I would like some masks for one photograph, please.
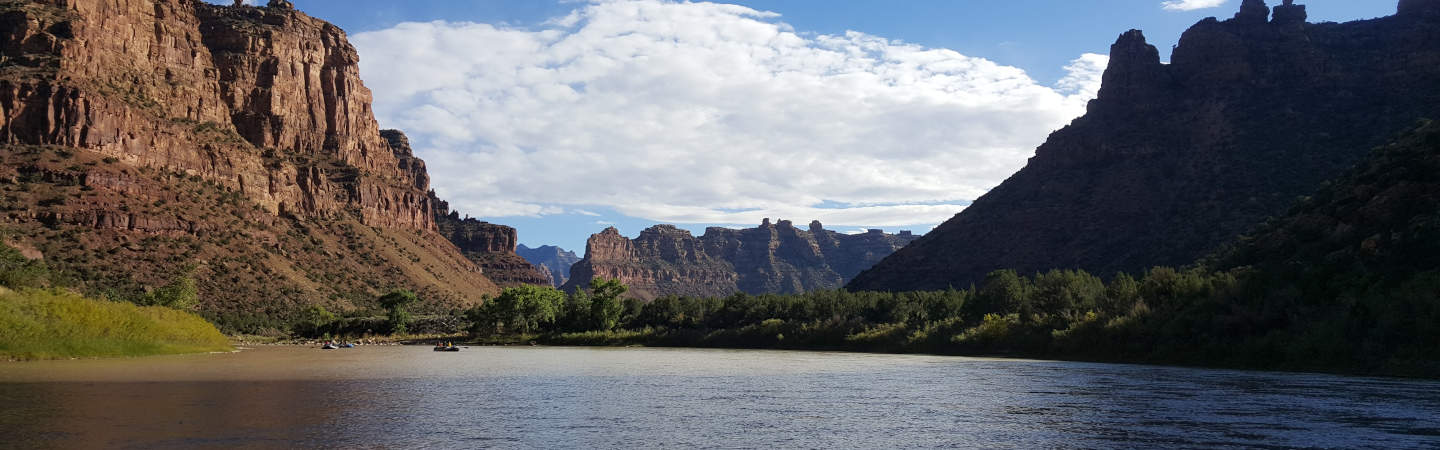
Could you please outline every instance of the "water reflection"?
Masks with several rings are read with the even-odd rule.
[[[479,348],[455,354],[435,354],[423,348],[370,348],[323,353],[312,349],[269,348],[235,355],[0,365],[0,442],[26,447],[225,447],[434,447],[438,448],[669,447],[913,447],[978,446],[1076,448],[1135,446],[1423,447],[1440,445],[1440,385],[1434,382],[1096,364],[863,354],[649,349]]]

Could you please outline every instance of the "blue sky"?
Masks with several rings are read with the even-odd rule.
[[[1164,50],[1174,45],[1183,31],[1204,17],[1227,18],[1236,11],[1240,0],[1228,0],[1217,7],[1185,11],[1168,11],[1162,8],[1163,0],[915,0],[895,1],[873,0],[763,0],[726,2],[781,13],[781,20],[803,31],[838,35],[849,29],[933,47],[947,48],[1025,69],[1039,80],[1054,82],[1062,76],[1064,63],[1085,52],[1105,53],[1118,35],[1132,28],[1144,30],[1151,43]],[[461,21],[528,26],[568,13],[576,7],[573,1],[531,0],[296,0],[297,8],[338,25],[351,33],[378,30],[409,21]],[[1394,14],[1395,0],[1300,0],[1308,7],[1310,22],[1345,21],[1378,17]]]
[[[580,252],[588,235],[613,224],[630,237],[654,223],[672,223],[698,232],[711,225],[752,226],[765,217],[790,219],[801,225],[818,218],[840,231],[876,228],[927,231],[1018,169],[1048,133],[1083,112],[1083,103],[1094,95],[1110,44],[1126,29],[1141,28],[1165,59],[1185,28],[1207,16],[1232,16],[1240,0],[1181,0],[1165,9],[1163,0],[853,1],[754,0],[723,4],[682,4],[659,0],[630,0],[601,3],[530,0],[296,0],[297,8],[345,28],[361,52],[363,77],[374,93],[381,126],[404,129],[430,165],[435,189],[462,213],[517,227],[526,246],[557,245]],[[1308,0],[1310,22],[1355,20],[1393,14],[1394,1]]]

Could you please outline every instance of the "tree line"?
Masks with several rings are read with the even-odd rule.
[[[1137,277],[1121,273],[1106,280],[1081,270],[1055,270],[1024,276],[1012,270],[993,271],[978,286],[930,292],[851,292],[838,290],[789,295],[739,293],[721,298],[662,297],[648,303],[622,298],[626,288],[616,280],[595,280],[588,289],[567,294],[548,287],[527,286],[510,289],[466,314],[472,335],[482,339],[510,335],[552,344],[814,349],[1042,357],[1050,358],[1415,375],[1440,375],[1440,311],[1433,297],[1440,289],[1440,274],[1433,273],[1374,296],[1365,315],[1351,316],[1353,308],[1319,299],[1283,295],[1298,288],[1291,282],[1246,268],[1227,270],[1156,267]]]

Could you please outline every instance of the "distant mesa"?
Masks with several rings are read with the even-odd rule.
[[[775,293],[795,293],[839,288],[852,276],[919,237],[908,231],[893,236],[875,228],[854,236],[824,229],[819,221],[811,221],[807,231],[795,228],[792,221],[765,218],[758,227],[746,229],[710,227],[699,237],[672,225],[656,225],[643,231],[633,240],[623,236],[613,226],[591,236],[587,243],[586,255],[570,269],[570,280],[562,287],[567,291],[584,286],[593,278],[618,279],[630,286],[632,295],[646,300],[667,296],[716,297],[741,292],[754,294]]]

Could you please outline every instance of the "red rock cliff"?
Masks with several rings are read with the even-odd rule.
[[[448,311],[499,292],[479,267],[436,231],[436,208],[423,161],[413,156],[402,133],[380,131],[370,108],[371,95],[358,78],[358,55],[340,28],[306,15],[277,0],[268,7],[223,7],[192,0],[0,0],[0,221],[23,242],[54,256],[52,267],[75,275],[89,289],[127,299],[163,284],[186,267],[193,267],[201,290],[200,312],[229,330],[251,332],[284,328],[295,312],[319,303],[336,312],[373,307],[376,295],[399,287],[420,292],[423,309]]]
[[[370,108],[370,94],[358,77],[358,55],[339,28],[289,8],[222,7],[191,0],[33,0],[8,3],[2,21],[15,27],[0,42],[7,65],[0,83],[0,140],[12,144],[55,145],[87,149],[131,163],[197,175],[240,192],[272,212],[310,217],[326,217],[355,210],[369,226],[433,229],[426,190],[429,181],[403,165],[381,135]]]
[[[551,285],[551,277],[548,271],[534,265],[516,253],[518,242],[518,231],[512,227],[490,223],[467,217],[462,219],[458,212],[450,211],[447,202],[432,197],[432,201],[436,206],[435,222],[441,235],[457,246],[466,257],[484,269],[486,276],[504,288],[522,285]]]
[[[812,222],[808,230],[797,229],[790,221],[782,220],[773,224],[766,218],[759,227],[741,230],[713,227],[698,238],[671,225],[660,225],[644,230],[635,240],[627,239],[612,227],[592,236],[587,242],[586,257],[571,267],[571,277],[564,287],[567,291],[586,286],[594,278],[618,279],[627,284],[635,297],[648,300],[664,296],[720,297],[738,292],[755,293],[795,293],[840,287],[848,279],[917,237],[907,232],[892,236],[875,229],[860,235],[847,235],[823,229],[819,222]]]

